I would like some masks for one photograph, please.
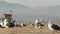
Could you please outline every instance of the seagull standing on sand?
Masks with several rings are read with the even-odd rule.
[[[51,30],[60,30],[60,27],[58,25],[54,24],[52,24],[52,23],[49,19],[48,28]]]
[[[36,19],[35,24],[35,28],[38,29],[42,28],[41,24],[38,19]]]
[[[15,26],[16,25],[7,19],[4,19],[4,21],[0,23],[1,26],[4,27],[8,28],[11,27]]]
[[[4,21],[4,25],[6,28],[10,28],[5,24],[9,23],[7,19],[5,19]]]
[[[4,27],[8,28],[8,26],[6,24],[8,23],[7,19],[4,19],[4,21],[0,23],[1,26]]]

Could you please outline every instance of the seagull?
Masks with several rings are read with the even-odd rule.
[[[60,30],[60,27],[58,25],[54,24],[52,24],[51,20],[49,20],[48,27],[50,30]]]
[[[3,21],[4,25],[3,23],[4,27],[9,28],[6,24],[9,23],[7,19],[4,19],[4,23]]]
[[[8,23],[7,19],[3,19],[5,20],[0,22],[1,27],[4,27],[9,28],[6,24]]]
[[[5,25],[9,27],[14,27],[15,25],[13,20],[8,20],[5,22],[9,22]]]
[[[35,28],[38,29],[42,28],[42,26],[41,21],[40,23],[38,19],[36,19],[35,24]]]
[[[1,26],[4,27],[8,28],[11,27],[15,26],[15,24],[14,23],[10,23],[12,22],[7,19],[4,19],[4,21],[0,23]]]

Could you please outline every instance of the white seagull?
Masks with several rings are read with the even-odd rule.
[[[60,27],[58,25],[54,24],[52,24],[51,20],[49,20],[48,27],[50,30],[60,30]]]
[[[36,19],[35,24],[35,28],[38,29],[42,28],[42,26],[41,21],[40,23],[38,19]]]
[[[7,19],[4,19],[4,21],[0,23],[1,26],[4,27],[8,28],[11,27],[15,26],[16,25]]]
[[[9,23],[7,19],[4,19],[4,25],[6,28],[10,28],[7,26],[7,23]]]
[[[1,26],[4,27],[8,28],[9,27],[5,24],[10,23],[6,20],[8,19],[4,19],[4,21],[0,23]]]

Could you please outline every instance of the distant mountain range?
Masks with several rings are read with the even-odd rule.
[[[9,3],[2,1],[0,1],[0,15],[4,14],[2,13],[6,13],[10,12],[10,10],[14,11],[11,13],[13,13],[15,18],[19,20],[24,20],[22,19],[28,20],[32,20],[38,18],[40,18],[42,16],[57,16],[57,14],[60,14],[60,6],[56,6],[48,7],[43,7],[33,8],[19,4],[15,4]]]
[[[8,3],[3,1],[0,1],[0,12],[10,12],[8,11],[13,10],[13,14],[14,13],[22,15],[33,15],[31,16],[36,15],[55,15],[60,12],[60,6],[55,6],[49,7],[45,7],[41,8],[43,7],[39,8],[41,7],[35,8],[28,7],[23,5],[17,4]]]
[[[32,8],[22,5],[9,3],[1,1],[0,2],[0,11],[3,12],[9,12],[11,10],[14,12],[12,13],[21,14],[25,14],[23,13],[27,14],[25,13],[29,14],[29,13],[32,9]]]

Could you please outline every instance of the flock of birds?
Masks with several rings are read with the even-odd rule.
[[[12,21],[8,21],[8,19],[3,19],[5,20],[0,22],[0,27],[6,27],[4,28],[14,27],[15,26],[14,21],[10,20]],[[47,24],[49,29],[52,30],[60,30],[60,27],[56,24],[52,24],[52,22],[53,21],[49,20],[48,24]],[[42,28],[42,26],[44,26],[41,22],[40,23],[38,19],[36,19],[35,24],[35,28],[38,29]],[[20,25],[23,26],[23,23]]]
[[[4,19],[4,20],[0,22],[0,27],[4,27],[2,28],[6,27],[7,28],[15,26],[14,21],[12,20]]]
[[[60,30],[60,27],[56,24],[52,24],[52,21],[50,19],[47,25],[50,30]],[[35,22],[35,28],[37,29],[41,29],[43,27],[41,26],[45,26],[40,22],[39,22],[38,18]]]

